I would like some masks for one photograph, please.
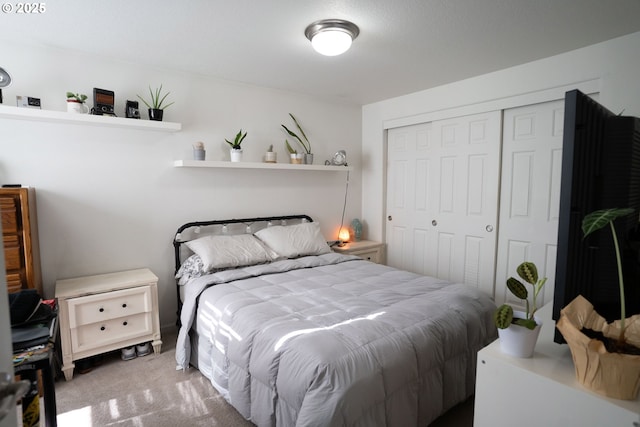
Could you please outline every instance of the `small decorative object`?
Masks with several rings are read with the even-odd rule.
[[[16,96],[16,101],[17,107],[41,109],[41,102],[40,98],[31,97],[27,96]]]
[[[541,327],[541,322],[535,315],[537,308],[537,297],[546,282],[547,278],[539,279],[537,269],[533,262],[523,262],[516,269],[519,276],[527,283],[533,286],[533,296],[531,306],[529,302],[527,289],[523,283],[511,276],[507,281],[507,286],[513,295],[525,301],[526,312],[514,311],[509,304],[504,304],[497,308],[494,314],[494,322],[498,329],[499,338],[502,352],[516,357],[527,358],[532,356]]]
[[[125,115],[126,118],[140,119],[139,104],[137,101],[126,100]]]
[[[282,128],[292,137],[296,139],[303,148],[305,152],[304,155],[305,164],[313,164],[313,155],[311,152],[311,145],[306,135],[299,124],[295,117],[290,113],[289,114],[297,128],[302,138],[300,137],[289,129],[283,124],[281,124]]]
[[[163,110],[175,103],[171,102],[165,105],[165,101],[170,92],[165,93],[167,94],[162,95],[162,83],[160,87],[155,89],[155,91],[151,89],[149,85],[150,101],[148,102],[143,98],[139,95],[137,95],[140,100],[148,107],[149,119],[157,121],[162,121],[163,117]]]
[[[361,222],[358,218],[354,218],[351,223],[351,228],[352,226],[355,241],[360,241],[362,238],[362,229],[363,227]]]
[[[94,106],[92,110],[92,114],[97,115],[104,115],[111,116],[115,117],[115,112],[114,108],[115,104],[115,95],[114,91],[103,89],[97,88],[93,88],[93,94]]]
[[[348,229],[346,228],[342,228],[340,229],[338,238],[340,242],[345,243],[350,241],[350,234]]]
[[[224,140],[231,146],[230,153],[230,157],[232,162],[240,162],[242,157],[242,150],[241,145],[243,141],[247,135],[247,131],[243,134],[241,129],[236,135],[234,141],[230,141],[226,139]]]
[[[269,163],[276,163],[277,161],[277,153],[273,151],[273,145],[271,144],[265,154],[265,157],[264,162]]]
[[[626,208],[613,208],[593,212],[583,217],[582,228],[585,237],[609,224],[613,239],[617,264],[620,294],[620,319],[608,324],[594,309],[592,305],[581,294],[561,310],[561,315],[556,325],[567,342],[571,351],[577,379],[583,386],[599,394],[616,399],[635,400],[640,389],[640,313],[626,319],[624,285],[621,256],[614,224],[615,219],[633,214],[634,209]]]
[[[206,152],[203,142],[196,142],[193,146],[193,156],[194,160],[205,160]]]
[[[87,95],[69,92],[66,92],[67,102],[67,111],[71,113],[75,113],[84,114],[88,113],[89,109],[84,102],[87,100]]]
[[[285,140],[285,145],[290,155],[290,163],[293,164],[301,164],[302,162],[303,156],[301,153],[297,153],[297,149],[296,151],[288,142],[288,140]]]

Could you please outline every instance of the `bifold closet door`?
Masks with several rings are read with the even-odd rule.
[[[548,281],[539,297],[539,304],[552,301],[555,272],[561,172],[564,111],[564,101],[560,100],[504,110],[504,120],[500,212],[495,301],[499,304],[506,302],[516,305],[522,303],[506,289],[506,278],[516,275],[516,268],[523,260],[535,262],[540,277],[547,277]]]
[[[386,205],[387,221],[386,227],[387,263],[392,266],[478,287],[492,295],[494,290],[500,156],[501,112],[496,111],[392,129],[388,130],[388,149]]]

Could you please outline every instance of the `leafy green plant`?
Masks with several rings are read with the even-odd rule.
[[[150,109],[158,109],[162,110],[167,108],[175,102],[171,102],[167,104],[164,104],[165,101],[170,92],[165,93],[167,94],[162,95],[162,83],[159,88],[152,90],[151,86],[149,86],[149,90],[150,98],[149,102],[139,95],[136,96]]]
[[[297,154],[297,150],[292,147],[289,143],[288,140],[285,140],[285,144],[287,151],[291,154]]]
[[[624,342],[624,336],[626,312],[624,284],[622,268],[622,263],[617,236],[614,225],[614,222],[617,218],[627,216],[635,211],[631,208],[611,208],[592,212],[584,217],[582,223],[582,230],[585,238],[592,233],[609,225],[611,231],[614,244],[618,273],[620,297],[620,307],[621,311],[620,324],[620,334],[618,338],[618,342]]]
[[[86,101],[88,97],[84,94],[80,94],[71,92],[66,92],[66,96],[68,100],[71,99],[73,99],[82,104]]]
[[[295,117],[290,113],[289,114],[297,128],[302,138],[288,128],[284,124],[280,124],[283,128],[289,135],[297,140],[303,148],[307,154],[311,154],[311,145],[306,135],[299,124]],[[296,151],[291,152],[290,146],[286,140],[287,149],[288,149],[291,154],[295,153]]]
[[[513,308],[507,304],[500,305],[494,313],[494,321],[497,327],[501,329],[506,329],[512,323],[532,330],[537,326],[534,317],[537,310],[537,297],[547,280],[547,278],[539,279],[536,265],[531,262],[523,262],[518,266],[516,270],[519,276],[527,283],[533,286],[533,297],[531,305],[528,298],[529,293],[525,285],[514,277],[510,277],[506,282],[508,288],[513,295],[520,299],[524,300],[526,304],[525,319],[514,318]]]
[[[247,135],[246,131],[243,135],[242,130],[241,128],[240,131],[237,133],[233,142],[226,139],[225,140],[231,147],[233,149],[240,150],[242,141],[244,140]]]

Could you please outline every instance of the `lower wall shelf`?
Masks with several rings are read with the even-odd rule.
[[[300,164],[278,163],[244,162],[215,161],[181,160],[174,160],[174,167],[207,168],[225,168],[248,169],[266,169],[289,170],[324,171],[350,171],[354,168],[347,166],[312,165]]]

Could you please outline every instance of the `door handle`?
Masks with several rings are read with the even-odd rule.
[[[0,376],[0,420],[4,419],[7,414],[11,411],[15,411],[15,407],[18,400],[23,397],[30,387],[30,382],[26,380],[15,382],[13,382],[10,374],[1,371]]]
[[[392,216],[390,215],[387,217],[388,221],[392,221]]]

